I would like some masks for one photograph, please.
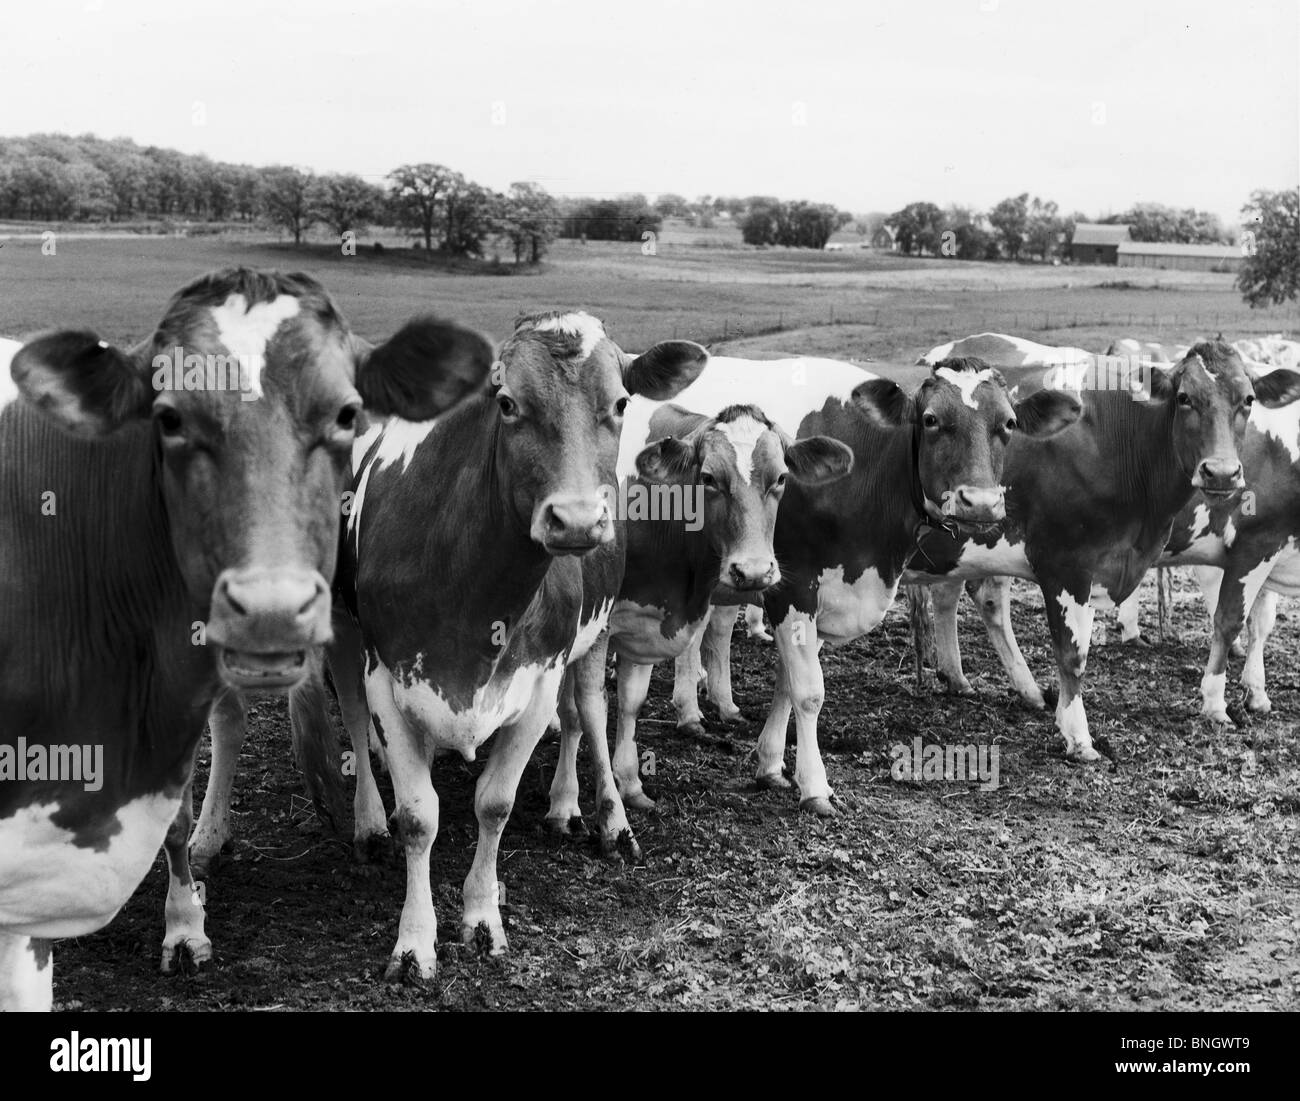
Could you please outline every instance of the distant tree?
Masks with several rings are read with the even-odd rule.
[[[976,209],[953,204],[944,213],[944,229],[953,233],[956,257],[965,260],[997,259],[997,244],[993,233],[986,228],[984,216]]]
[[[1057,251],[1059,245],[1058,236],[1062,231],[1063,223],[1059,216],[1057,204],[1053,201],[1045,201],[1034,196],[1027,210],[1025,237],[1025,246],[1030,255],[1036,255],[1046,261]]]
[[[531,263],[538,263],[557,234],[559,227],[559,208],[554,198],[540,185],[530,182],[518,182],[510,184],[501,218],[501,230],[513,246],[516,264],[526,255]]]
[[[641,241],[646,232],[659,232],[662,226],[662,216],[647,204],[643,194],[622,195],[614,199],[576,199],[568,203],[561,222],[561,236],[594,240]]]
[[[419,234],[423,239],[426,251],[432,251],[434,233],[443,210],[443,200],[446,193],[462,177],[445,166],[429,163],[403,165],[393,170],[388,177],[391,184],[391,210],[398,225]]]
[[[780,203],[776,200],[750,200],[748,210],[741,222],[742,240],[747,244],[761,246],[771,245],[776,242]]]
[[[315,219],[310,210],[309,196],[314,180],[313,176],[296,168],[283,166],[274,166],[262,170],[259,196],[261,213],[271,222],[292,234],[295,245],[300,244],[304,232]]]
[[[330,228],[340,239],[345,232],[363,233],[369,224],[379,216],[384,204],[384,192],[358,175],[333,174],[316,178],[309,192],[309,203],[312,218]]]
[[[1250,235],[1243,243],[1244,258],[1236,285],[1243,293],[1244,300],[1252,307],[1283,304],[1300,296],[1300,197],[1295,189],[1273,192],[1257,189],[1242,210],[1244,231]]]
[[[687,218],[691,212],[691,205],[685,197],[675,193],[664,193],[657,196],[654,205],[655,211],[665,218]]]
[[[1221,243],[1228,239],[1221,222],[1216,215],[1191,208],[1177,209],[1157,203],[1140,203],[1123,213],[1107,217],[1104,221],[1113,224],[1130,224],[1132,237],[1135,241],[1150,242],[1203,243]]]
[[[885,218],[885,224],[895,231],[900,251],[908,255],[914,250],[919,254],[926,252],[938,253],[940,246],[943,227],[943,215],[939,208],[931,202],[914,202]]]
[[[484,240],[495,232],[505,204],[505,197],[475,183],[461,180],[446,195],[446,235],[443,246],[449,254],[456,256],[482,256]]]
[[[1010,259],[1018,259],[1024,245],[1028,227],[1028,209],[1029,197],[1028,193],[1023,193],[1019,196],[1005,199],[998,203],[989,214],[989,220],[998,235],[1003,253]]]

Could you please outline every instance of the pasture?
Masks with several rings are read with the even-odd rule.
[[[59,944],[55,976],[55,1006],[103,1009],[626,1008],[1296,1008],[1300,1003],[1300,698],[1295,607],[1284,604],[1267,656],[1273,713],[1224,730],[1200,719],[1198,686],[1207,646],[1206,618],[1193,587],[1176,582],[1170,628],[1158,646],[1094,645],[1086,695],[1094,736],[1114,758],[1096,767],[1066,763],[1050,715],[1023,710],[1008,690],[976,615],[963,615],[962,642],[976,701],[919,691],[912,680],[910,630],[898,607],[876,633],[827,655],[821,746],[843,813],[826,822],[799,814],[794,795],[752,790],[752,747],[770,696],[773,646],[736,638],[735,696],[752,725],[699,742],[674,735],[669,669],[656,671],[639,747],[652,753],[658,811],[632,819],[646,860],[635,868],[604,863],[580,842],[557,840],[539,830],[557,747],[545,743],[526,771],[500,853],[509,956],[489,960],[457,942],[460,892],[477,835],[470,803],[480,765],[444,757],[434,765],[443,823],[433,850],[433,893],[440,920],[440,974],[426,989],[382,983],[404,885],[401,864],[355,865],[348,838],[325,833],[298,792],[283,700],[258,701],[237,787],[235,848],[205,888],[216,965],[201,975],[164,979],[156,973],[166,879],[162,857],[118,919],[100,933]],[[94,327],[116,341],[145,337],[171,291],[202,271],[232,263],[304,269],[321,278],[360,334],[379,338],[415,312],[436,311],[500,336],[522,310],[588,306],[630,350],[677,334],[743,355],[779,351],[909,363],[935,343],[988,328],[1101,350],[1115,336],[1188,341],[1222,329],[1230,337],[1298,329],[1296,311],[1248,311],[1225,275],[958,263],[858,253],[802,254],[664,242],[652,257],[633,245],[559,243],[543,271],[500,275],[429,270],[408,255],[358,256],[235,241],[65,238],[48,258],[37,241],[7,239],[0,248],[0,333],[20,335],[58,324]],[[890,748],[916,740],[999,746],[999,786],[892,779]],[[1014,626],[1040,684],[1054,680],[1037,591],[1017,585]],[[1154,638],[1154,600],[1146,601],[1143,630]],[[197,798],[206,779],[207,748],[201,751]]]

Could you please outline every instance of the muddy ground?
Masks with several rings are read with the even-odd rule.
[[[641,749],[653,751],[659,812],[633,817],[645,862],[635,868],[602,862],[590,847],[540,832],[557,745],[544,744],[527,770],[502,845],[503,912],[512,952],[494,961],[458,944],[460,892],[477,836],[470,801],[480,766],[442,757],[434,768],[443,824],[433,851],[432,884],[440,922],[440,972],[425,988],[388,985],[381,978],[396,932],[404,881],[399,861],[363,868],[352,861],[349,842],[318,825],[290,761],[286,709],[278,699],[258,703],[236,790],[236,846],[206,885],[214,964],[200,975],[165,978],[157,973],[166,880],[162,858],[111,927],[56,946],[55,1007],[97,1009],[545,1009],[590,1008],[1293,1009],[1300,1005],[1300,766],[1297,618],[1285,602],[1267,660],[1274,714],[1224,731],[1199,718],[1198,686],[1207,643],[1205,615],[1190,582],[1178,579],[1165,641],[1157,646],[1095,644],[1090,661],[1087,703],[1093,731],[1114,749],[1115,766],[1067,763],[1049,715],[1026,711],[1010,694],[969,604],[961,624],[967,673],[981,695],[975,701],[917,691],[911,672],[910,632],[901,602],[877,633],[828,653],[820,743],[843,814],[825,822],[800,813],[794,794],[755,791],[751,782],[756,724],[711,746],[674,735],[669,669],[660,667],[643,718]],[[1000,785],[995,792],[964,782],[899,782],[891,778],[889,747],[914,740],[999,745]],[[759,721],[768,700],[774,648],[736,633],[736,702]],[[1055,683],[1036,591],[1018,584],[1014,619],[1027,659],[1043,685]],[[1156,635],[1155,601],[1147,599],[1142,622],[1149,638]],[[206,783],[206,744],[197,788]]]

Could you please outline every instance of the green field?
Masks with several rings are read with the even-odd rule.
[[[658,242],[655,256],[643,255],[640,244],[558,242],[540,271],[463,262],[456,271],[444,271],[407,249],[378,255],[364,246],[353,258],[325,245],[291,246],[218,238],[60,236],[55,256],[44,256],[36,238],[0,240],[0,335],[21,336],[53,326],[87,326],[116,341],[139,340],[156,323],[171,292],[206,270],[237,264],[307,271],[322,279],[359,334],[380,338],[416,312],[436,312],[503,338],[518,312],[583,306],[603,318],[615,339],[633,351],[673,335],[735,350],[779,350],[909,362],[938,342],[990,329],[1101,350],[1119,335],[1185,342],[1219,331],[1235,336],[1300,330],[1300,312],[1295,307],[1254,312],[1243,305],[1229,275],[1203,273],[921,260],[859,250],[834,253],[690,244],[689,231]]]

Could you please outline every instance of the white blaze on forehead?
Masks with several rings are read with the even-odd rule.
[[[250,391],[258,396],[262,394],[261,374],[265,358],[266,346],[284,321],[298,314],[300,309],[299,299],[292,295],[281,295],[270,302],[254,304],[250,309],[244,296],[236,293],[229,296],[221,306],[213,307],[210,311],[221,341],[241,365],[241,382],[246,382]]]
[[[0,410],[18,398],[19,391],[11,376],[11,364],[14,357],[22,346],[22,342],[5,338],[0,338]]]
[[[532,326],[534,331],[555,331],[579,337],[581,344],[580,357],[585,361],[592,353],[601,340],[607,337],[602,321],[589,314],[580,311],[547,319]]]
[[[954,386],[960,391],[963,403],[971,408],[979,408],[974,396],[975,389],[982,383],[992,381],[992,374],[990,370],[982,370],[977,372],[963,371],[956,371],[942,366],[935,371],[935,377],[948,382]]]
[[[730,422],[717,424],[715,429],[731,443],[736,457],[736,467],[742,483],[747,483],[752,479],[754,451],[756,446],[769,427],[749,415],[743,415]]]

